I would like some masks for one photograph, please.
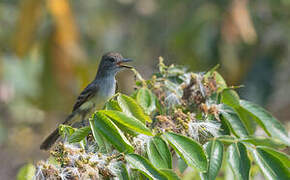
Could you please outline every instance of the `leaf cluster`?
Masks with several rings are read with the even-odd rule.
[[[89,120],[91,126],[78,129],[74,129],[68,126],[62,126],[60,129],[67,142],[77,144],[85,152],[93,154],[101,153],[107,157],[105,166],[97,166],[100,178],[137,179],[181,179],[185,168],[191,168],[198,173],[200,178],[206,180],[215,180],[226,165],[236,179],[245,180],[256,174],[250,172],[257,166],[267,179],[290,179],[289,166],[289,156],[281,151],[290,144],[287,132],[281,123],[263,108],[251,102],[240,99],[234,87],[228,86],[220,74],[216,71],[217,66],[207,72],[199,73],[188,72],[185,68],[172,65],[167,67],[160,57],[159,71],[148,80],[144,80],[139,73],[135,71],[138,78],[136,82],[137,90],[129,96],[119,93],[106,102],[104,109],[95,112]],[[61,154],[51,154],[60,166],[79,167],[74,163],[64,160],[66,148],[64,147]],[[259,128],[265,132],[265,136],[257,136],[255,131]],[[115,170],[107,168],[115,160]],[[77,175],[72,173],[68,176],[75,178],[81,177],[81,173]],[[175,160],[183,162],[183,169],[176,164]],[[87,162],[91,162],[92,157],[86,154]],[[92,168],[96,168],[93,164],[87,163]],[[113,151],[118,153],[112,155]]]

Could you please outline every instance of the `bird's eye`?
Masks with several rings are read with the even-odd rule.
[[[109,58],[110,63],[111,62],[115,62],[115,59],[113,58]]]

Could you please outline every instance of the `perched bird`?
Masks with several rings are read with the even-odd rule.
[[[103,107],[105,102],[115,94],[116,87],[116,83],[115,76],[119,71],[125,68],[133,68],[122,63],[131,61],[132,60],[123,58],[121,54],[117,53],[110,52],[103,55],[96,75],[94,80],[84,89],[78,97],[73,107],[72,113],[68,116],[62,124],[67,125],[72,125],[81,120],[84,121],[94,110],[99,109]],[[58,139],[60,137],[58,127],[44,140],[39,149],[47,150],[51,148],[51,147]]]

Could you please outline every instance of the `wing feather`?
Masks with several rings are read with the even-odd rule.
[[[76,102],[73,107],[73,111],[77,110],[82,105],[96,95],[96,94],[98,90],[98,86],[96,84],[92,83],[88,85],[81,93],[78,97],[76,101]]]

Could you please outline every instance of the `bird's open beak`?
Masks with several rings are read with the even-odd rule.
[[[133,60],[131,59],[127,59],[125,58],[123,59],[116,64],[120,67],[129,68],[134,68],[131,66],[129,66],[122,63],[130,62]]]

